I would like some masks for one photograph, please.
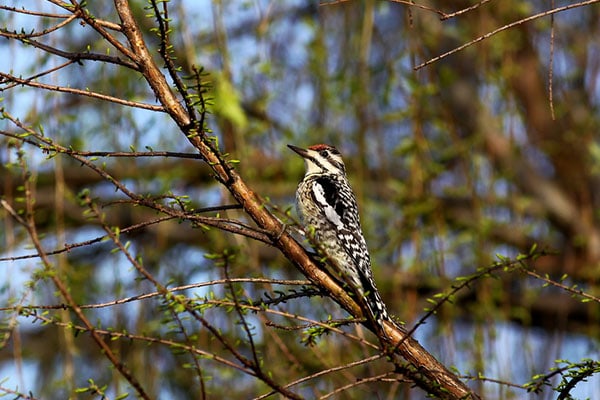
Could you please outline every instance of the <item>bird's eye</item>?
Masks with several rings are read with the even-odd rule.
[[[320,155],[324,157],[328,157],[329,153],[328,154],[328,150],[322,150],[321,152],[320,150]]]

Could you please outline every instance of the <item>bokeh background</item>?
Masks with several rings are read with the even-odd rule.
[[[439,17],[478,4],[470,1],[419,1],[426,9],[393,1],[186,1],[169,2],[173,51],[182,76],[190,75],[194,65],[205,69],[211,106],[207,122],[222,150],[241,162],[236,168],[251,187],[282,215],[292,208],[295,188],[303,173],[303,163],[285,145],[333,144],[341,150],[361,208],[362,224],[371,253],[377,284],[391,312],[410,327],[422,316],[430,298],[449,289],[458,277],[468,276],[498,260],[497,255],[514,258],[536,246],[551,253],[527,264],[539,275],[598,297],[600,272],[600,8],[596,2],[512,26],[424,67],[418,65],[511,23],[572,2],[564,1],[492,0],[446,20]],[[549,385],[536,394],[517,387],[566,363],[598,358],[600,304],[515,270],[476,280],[415,332],[422,344],[447,365],[456,367],[461,374],[498,380],[473,379],[470,384],[486,398],[556,398]],[[5,209],[0,209],[0,294],[4,334],[0,356],[0,386],[47,399],[78,397],[74,389],[89,386],[89,379],[107,384],[113,396],[125,389],[89,338],[57,324],[19,315],[16,306],[61,304],[50,281],[40,276],[38,258],[14,258],[33,253],[26,232]],[[88,168],[63,155],[51,157],[37,149],[0,134],[0,196],[18,209],[24,170],[18,151],[35,178],[36,223],[48,251],[104,236],[98,222],[88,218],[76,195],[87,188],[101,205],[108,224],[123,228],[158,217],[155,211],[120,202],[125,197]],[[2,81],[2,108],[62,145],[84,151],[165,151],[191,153],[195,151],[166,114]],[[283,256],[263,243],[218,231],[198,229],[185,222],[167,221],[127,234],[133,250],[162,282],[175,286],[224,278],[223,251],[236,255],[226,265],[229,276],[304,279]],[[186,196],[195,209],[233,202],[201,160],[175,157],[99,157],[96,162],[138,194]],[[80,304],[98,304],[153,291],[109,242],[98,242],[55,255],[52,259]],[[363,347],[331,334],[310,345],[302,342],[303,333],[266,326],[267,318],[283,324],[285,320],[252,313],[256,343],[268,364],[284,383],[365,356]],[[113,344],[158,398],[199,398],[198,378],[190,378],[186,357],[164,346],[121,340]],[[139,74],[116,65],[85,60],[39,78],[39,82],[89,90],[124,99],[155,104],[155,98]],[[155,298],[86,311],[99,326],[163,337],[182,337],[161,300]],[[27,78],[64,63],[65,59],[12,39],[0,41],[1,72]],[[253,398],[269,390],[238,370],[203,360],[208,398]],[[35,40],[66,51],[114,54],[115,50],[87,25],[72,23]],[[3,32],[40,31],[57,24],[57,19],[11,11],[8,7],[67,14],[49,1],[4,1],[0,16]],[[350,382],[387,370],[384,361],[311,380],[298,390],[308,398],[326,395]],[[338,398],[423,398],[408,386],[379,381],[341,391]],[[343,318],[347,315],[329,299],[315,296],[308,301],[289,301],[276,307],[315,319]],[[158,40],[146,2],[130,2],[157,58]],[[235,337],[241,330],[223,306],[205,310],[223,331]],[[89,12],[104,20],[119,22],[112,2],[88,2]],[[600,392],[600,379],[593,375],[570,393],[577,398],[592,398]],[[256,300],[289,286],[240,285],[243,294]],[[226,287],[214,285],[182,292],[189,296],[227,298]],[[201,347],[213,352],[210,335],[184,320]],[[68,311],[49,310],[54,321],[71,321]],[[16,132],[14,124],[4,119],[0,130]],[[248,221],[240,210],[220,214]],[[562,375],[556,374],[548,383],[558,385]]]

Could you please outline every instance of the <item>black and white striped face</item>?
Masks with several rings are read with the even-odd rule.
[[[345,175],[345,167],[340,153],[335,147],[324,144],[317,144],[304,149],[292,145],[288,145],[288,147],[305,159],[306,175],[317,174],[317,175],[326,174]]]

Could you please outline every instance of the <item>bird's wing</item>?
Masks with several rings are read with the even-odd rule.
[[[315,179],[313,190],[313,199],[321,208],[323,216],[337,233],[341,244],[348,256],[355,261],[355,265],[370,268],[370,264],[369,255],[365,240],[361,229],[357,203],[354,194],[347,185],[342,185],[335,177],[325,176]]]

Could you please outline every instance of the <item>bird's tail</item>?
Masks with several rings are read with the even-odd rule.
[[[384,320],[401,330],[405,330],[393,320],[387,311],[387,307],[375,285],[374,280],[364,277],[362,284],[363,294],[362,298],[363,300],[363,305],[369,315],[367,317],[378,326],[373,328],[384,330]]]
[[[379,326],[383,327],[383,321],[386,321],[390,323],[395,326],[398,326],[396,322],[391,318],[387,310],[387,307],[376,288],[372,288],[375,289],[365,293],[365,302],[369,312],[374,320]]]

